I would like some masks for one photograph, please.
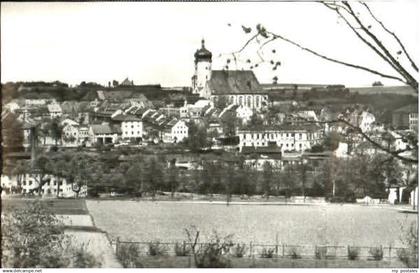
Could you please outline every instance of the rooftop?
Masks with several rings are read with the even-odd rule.
[[[258,93],[262,93],[264,92],[259,83],[253,71],[247,70],[215,70],[211,72],[211,77],[209,81],[209,87],[213,94],[219,95],[228,94],[237,94]]]

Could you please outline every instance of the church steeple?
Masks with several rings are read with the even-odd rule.
[[[205,42],[204,37],[201,41],[201,48],[196,51],[194,55],[195,59],[195,73],[192,79],[192,83],[193,93],[198,94],[202,97],[206,97],[205,87],[208,80],[210,79],[211,73],[212,53],[205,48]]]
[[[195,61],[196,63],[200,61],[207,61],[211,62],[212,60],[212,53],[208,50],[205,47],[205,42],[204,37],[201,41],[201,49],[200,49],[196,51],[194,57],[195,55]]]

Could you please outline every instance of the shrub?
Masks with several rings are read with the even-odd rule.
[[[187,245],[185,241],[181,244],[177,242],[174,247],[176,257],[177,256],[188,256],[190,254],[191,250]]]
[[[370,255],[372,256],[374,260],[379,261],[383,259],[383,251],[382,247],[371,247],[369,250]]]
[[[327,255],[327,247],[325,246],[315,246],[315,255],[316,259],[325,259]]]
[[[139,247],[138,245],[134,243],[129,243],[131,244],[120,244],[117,253],[117,257],[120,262],[123,266],[125,268],[136,268],[143,267],[142,264],[140,260],[140,252]]]
[[[91,253],[87,252],[85,248],[82,245],[82,247],[75,249],[72,254],[73,254],[73,267],[78,268],[96,268],[101,266],[101,262],[97,261],[97,259]]]
[[[241,258],[245,256],[246,250],[246,245],[244,244],[240,244],[238,243],[233,249],[233,255],[238,258]]]
[[[151,256],[160,256],[164,255],[166,251],[164,246],[161,245],[159,241],[154,241],[156,242],[150,242],[148,245],[148,254]]]
[[[347,251],[347,255],[349,260],[357,260],[360,252],[360,248],[358,247],[354,247],[348,246]]]
[[[274,256],[275,249],[273,248],[263,248],[261,253],[260,256],[262,258],[273,258]]]
[[[229,252],[233,244],[231,240],[232,235],[228,235],[222,239],[215,232],[209,243],[205,244],[198,244],[200,232],[194,225],[191,229],[185,229],[189,242],[191,245],[191,251],[194,257],[194,263],[197,268],[224,268],[231,267],[231,263],[229,259],[222,254]]]
[[[404,249],[397,250],[397,254],[400,260],[408,267],[413,268],[417,268],[418,266],[418,230],[416,221],[413,221],[410,225],[410,226],[407,230],[402,224],[401,226],[401,230],[403,234],[401,240],[404,244],[408,246],[408,248]]]
[[[297,248],[298,247],[293,247],[289,249],[289,256],[293,259],[300,259],[301,257],[301,256]]]

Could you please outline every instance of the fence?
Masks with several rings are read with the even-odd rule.
[[[330,245],[293,245],[281,243],[275,244],[261,244],[252,242],[246,243],[237,242],[233,244],[223,252],[224,255],[238,256],[238,249],[242,249],[241,251],[242,257],[257,258],[267,258],[316,259],[352,259],[377,260],[386,260],[391,261],[399,258],[399,251],[404,250],[408,250],[408,248],[385,246],[356,246],[350,245],[346,246]],[[120,248],[124,245],[134,244],[138,246],[139,255],[150,255],[149,248],[152,244],[156,246],[166,255],[176,256],[175,247],[177,245],[185,248],[190,249],[192,244],[186,241],[180,242],[158,242],[160,241],[148,242],[120,241],[118,237],[116,240],[112,240],[111,243],[117,255]],[[196,248],[197,250],[210,243],[197,243]]]

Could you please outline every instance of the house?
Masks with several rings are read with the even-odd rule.
[[[412,130],[416,132],[418,131],[418,105],[417,103],[415,104],[411,104],[400,108],[392,112],[392,127],[395,129],[407,129]]]
[[[359,119],[358,127],[363,131],[361,132],[367,132],[372,130],[375,122],[376,120],[374,115],[373,114],[366,111],[364,111],[360,114]]]
[[[180,142],[186,138],[188,137],[188,132],[189,128],[185,122],[186,121],[174,119],[170,121],[161,126],[161,130],[160,134],[161,136],[161,140],[165,143],[176,143]]]
[[[62,116],[63,113],[61,107],[58,103],[51,103],[47,105],[48,111],[51,119],[57,118]]]
[[[108,123],[104,123],[100,124],[97,124],[91,125],[89,130],[89,134],[91,141],[92,144],[112,144],[116,142],[121,135],[121,129],[119,126],[111,125]]]
[[[195,72],[192,78],[192,86],[193,94],[197,94],[203,98],[209,99],[215,103],[220,100],[223,100],[231,104],[246,106],[252,109],[260,109],[268,104],[268,94],[260,85],[253,71],[249,70],[212,70],[211,66],[212,62],[212,53],[206,49],[204,40],[202,40],[202,45],[201,49],[197,50],[194,55],[195,59]]]
[[[138,140],[143,138],[143,123],[141,119],[131,115],[127,115],[119,114],[120,115],[113,116],[112,119],[114,121],[120,123],[121,133],[123,134],[120,136],[124,139],[134,140]]]
[[[27,173],[22,175],[16,176],[18,175],[10,175],[1,174],[1,186],[3,190],[1,195],[5,196],[17,194],[27,194],[31,193],[36,195],[39,194],[38,191],[39,179],[37,174]],[[76,193],[72,189],[72,184],[67,182],[65,178],[63,178],[50,174],[48,174],[43,178],[48,181],[42,187],[41,191],[41,195],[48,197],[75,197]],[[86,186],[82,186],[82,188],[79,194],[80,197],[86,196]]]
[[[79,124],[67,124],[63,127],[62,132],[63,132],[62,137],[63,145],[68,147],[72,146],[74,147],[78,146],[79,130]]]
[[[212,101],[208,100],[201,99],[189,105],[185,99],[184,106],[180,107],[180,117],[183,118],[199,118],[203,116],[206,110],[213,107],[213,105]]]
[[[279,126],[262,126],[258,128],[252,128],[246,127],[238,130],[237,133],[239,137],[239,146],[241,150],[244,147],[262,147],[274,144],[281,148],[281,152],[290,151],[295,151],[302,152],[310,148],[314,145],[320,142],[323,136],[323,133],[320,127],[315,125],[281,125]]]
[[[236,108],[236,117],[242,121],[242,124],[245,124],[249,122],[253,113],[252,109],[249,107],[240,105],[240,106]]]

